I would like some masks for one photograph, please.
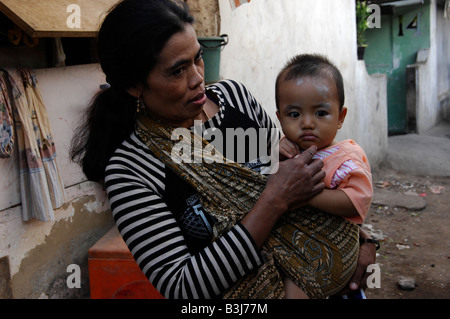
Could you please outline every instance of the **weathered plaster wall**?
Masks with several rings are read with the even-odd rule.
[[[79,66],[36,70],[40,88],[47,110],[56,146],[58,161],[65,189],[66,203],[55,212],[56,221],[44,223],[34,220],[26,222],[22,220],[19,190],[17,154],[8,159],[0,159],[0,232],[0,257],[8,257],[11,282],[3,285],[10,285],[13,298],[48,298],[89,297],[89,291],[87,265],[87,251],[112,225],[112,220],[107,199],[102,188],[97,184],[86,182],[80,168],[68,159],[68,150],[74,129],[82,113],[97,90],[100,84],[104,82],[104,76],[97,64]],[[69,264],[78,264],[81,269],[81,288],[68,289],[66,279],[71,274],[66,271]]]
[[[357,61],[355,7],[354,0],[335,1],[331,0],[316,1],[312,0],[285,0],[281,1],[261,0],[254,0],[232,11],[228,0],[219,0],[221,19],[221,33],[229,34],[229,42],[222,52],[221,59],[221,77],[235,79],[246,85],[276,122],[275,110],[274,85],[277,74],[283,65],[293,56],[300,53],[319,53],[327,55],[340,69],[345,79],[347,115],[345,123],[339,134],[339,139],[352,138],[362,145],[366,151],[370,161],[374,165],[383,159],[387,145],[387,117],[386,78],[382,76],[373,77],[367,74],[364,63]]]
[[[52,224],[45,236],[38,242],[35,237],[36,245],[32,248],[27,247],[26,255],[20,260],[20,265],[12,279],[12,289],[15,298],[89,298],[89,277],[87,265],[87,251],[110,227],[108,206],[102,193],[94,192],[90,195],[85,195],[74,200],[58,210],[58,214],[66,216]],[[81,270],[81,283],[80,288],[68,288],[66,281],[71,272],[67,272],[67,267],[72,264],[77,264]]]
[[[220,28],[220,20],[219,5],[218,0],[184,0],[189,6],[191,12],[195,19],[195,29],[198,37],[203,37],[218,36]]]

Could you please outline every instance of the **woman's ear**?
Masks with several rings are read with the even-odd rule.
[[[341,128],[344,122],[345,118],[347,114],[347,109],[346,107],[342,107],[342,108],[339,113],[338,125],[338,129],[342,129]]]
[[[126,90],[128,94],[129,94],[137,99],[139,99],[141,95],[142,90],[140,86],[135,86]]]

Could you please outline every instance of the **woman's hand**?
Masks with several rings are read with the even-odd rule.
[[[357,268],[351,280],[350,281],[349,288],[354,291],[360,288],[365,289],[367,286],[367,279],[370,274],[367,271],[368,266],[376,263],[376,245],[369,243],[365,243],[360,246],[358,262]],[[370,238],[370,235],[368,234],[360,228],[360,238]]]
[[[322,191],[326,187],[322,181],[326,174],[322,171],[323,163],[321,160],[312,160],[317,151],[316,147],[312,146],[301,154],[280,163],[277,173],[271,175],[267,181],[266,190],[277,196],[278,200],[283,202],[287,205],[286,212],[302,206],[310,199]]]
[[[319,160],[311,160],[317,151],[317,147],[312,147],[301,154],[293,158],[280,163],[278,171],[269,177],[265,188],[257,202],[253,208],[243,219],[241,223],[250,233],[258,247],[263,244],[275,224],[282,215],[287,212],[294,209],[305,205],[308,200],[322,191],[325,186],[322,181],[326,174],[322,170],[323,166],[323,162]]]
[[[368,266],[376,263],[376,245],[369,243],[365,243],[360,246],[359,253],[358,263],[357,268],[347,288],[340,292],[340,294],[348,294],[353,292],[359,289],[363,289],[363,290],[367,288],[367,280],[370,274],[367,271]],[[360,238],[370,238],[370,235],[360,228]]]

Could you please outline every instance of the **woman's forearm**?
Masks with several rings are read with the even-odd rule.
[[[287,210],[287,205],[282,201],[280,201],[273,197],[271,193],[266,191],[261,194],[259,199],[251,211],[242,219],[241,223],[247,230],[252,237],[257,247],[261,247],[269,235],[272,229],[278,220]]]

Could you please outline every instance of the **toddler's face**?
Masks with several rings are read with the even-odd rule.
[[[333,144],[337,132],[342,126],[347,111],[346,107],[339,111],[339,101],[336,84],[331,78],[327,78],[301,77],[303,78],[292,79],[279,85],[279,110],[277,114],[283,129],[285,135],[303,150],[315,145],[319,149],[327,147]]]

